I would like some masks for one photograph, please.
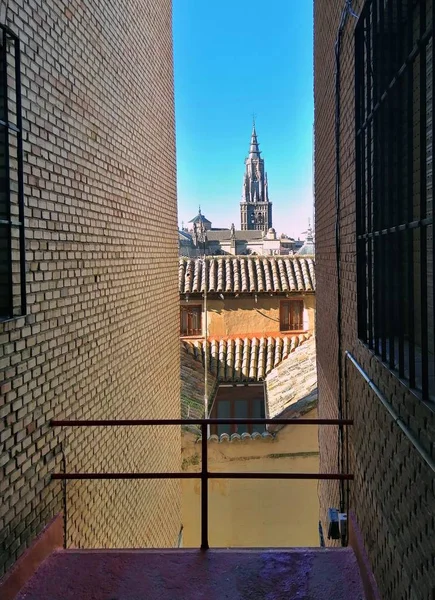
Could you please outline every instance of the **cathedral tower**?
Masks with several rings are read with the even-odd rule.
[[[242,195],[242,200],[240,204],[241,216],[241,230],[261,230],[266,231],[272,227],[272,203],[269,201],[267,175],[264,170],[264,161],[260,156],[258,141],[254,122],[251,138],[249,154],[245,161],[245,171]]]

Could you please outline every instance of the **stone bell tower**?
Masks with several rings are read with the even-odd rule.
[[[272,226],[272,204],[269,200],[267,174],[264,170],[264,161],[260,156],[258,141],[254,122],[251,138],[249,154],[245,161],[245,171],[242,195],[242,200],[240,204],[241,216],[241,230],[257,230],[268,231]]]

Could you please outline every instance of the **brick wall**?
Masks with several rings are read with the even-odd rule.
[[[425,600],[433,597],[433,536],[435,513],[434,483],[433,474],[351,364],[342,364],[347,376],[348,415],[356,421],[350,432],[350,469],[355,475],[355,481],[350,484],[350,508],[355,511],[374,574],[383,598],[390,599]],[[314,47],[316,251],[317,304],[316,311],[319,399],[319,417],[337,417],[338,392],[337,281],[335,243],[335,139],[334,128],[335,96],[335,62],[334,49],[344,0],[314,0],[315,42]],[[421,402],[376,358],[357,340],[357,316],[355,212],[355,178],[354,57],[354,30],[357,20],[350,16],[344,28],[341,49],[341,110],[340,145],[341,205],[340,218],[341,244],[342,350],[350,351],[427,450],[434,455],[435,421],[433,410]],[[320,427],[321,471],[337,471],[337,430]],[[324,526],[327,507],[338,506],[338,483],[322,482],[319,488],[322,518]],[[353,10],[358,14],[364,4],[361,0],[352,2]]]
[[[51,418],[174,418],[179,416],[179,303],[177,285],[177,241],[173,80],[170,0],[71,0],[9,0],[0,11],[4,21],[21,39],[26,235],[27,315],[0,324],[1,438],[0,510],[1,574],[14,563],[52,516],[63,509],[61,485],[50,482],[50,473],[60,470],[63,449],[69,471],[116,470],[178,470],[180,466],[180,437],[175,428],[53,431],[48,425]],[[180,491],[179,482],[94,482],[68,483],[68,544],[76,546],[175,546],[180,525]]]

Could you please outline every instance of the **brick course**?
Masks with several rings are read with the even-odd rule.
[[[355,513],[382,597],[386,599],[421,600],[433,599],[435,592],[433,578],[434,566],[435,492],[433,474],[388,414],[353,366],[342,364],[347,376],[348,415],[356,421],[350,432],[350,469],[355,475],[355,481],[350,484],[350,507]],[[314,46],[316,250],[317,307],[316,317],[319,399],[319,417],[337,417],[338,396],[337,279],[335,245],[335,142],[334,123],[335,101],[335,58],[334,51],[344,0],[314,0],[315,41]],[[434,412],[407,389],[357,338],[356,240],[355,205],[354,29],[357,21],[350,15],[345,25],[341,45],[341,115],[340,142],[341,207],[340,218],[341,244],[342,350],[349,350],[431,455],[435,454],[434,436],[435,424]],[[337,467],[337,430],[321,427],[319,434],[321,454],[321,471],[335,471]],[[322,520],[325,529],[327,507],[338,506],[338,484],[322,481],[319,487]],[[358,15],[364,3],[360,0],[352,2],[352,8]]]
[[[21,41],[26,239],[27,315],[0,324],[1,438],[0,575],[9,568],[46,524],[63,507],[61,484],[50,482],[50,474],[61,469],[63,451],[69,471],[100,470],[178,470],[180,466],[180,436],[177,428],[51,430],[48,421],[53,418],[179,418],[179,372],[176,183],[171,16],[171,0],[71,0],[8,0],[0,13]],[[105,482],[68,482],[68,544],[75,546],[175,546],[180,526],[180,482]]]

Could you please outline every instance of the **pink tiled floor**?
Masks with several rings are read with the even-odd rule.
[[[202,553],[198,550],[72,550],[55,552],[41,566],[18,596],[17,600],[222,600],[228,599],[235,600],[365,600],[356,560],[351,549],[219,550]]]

